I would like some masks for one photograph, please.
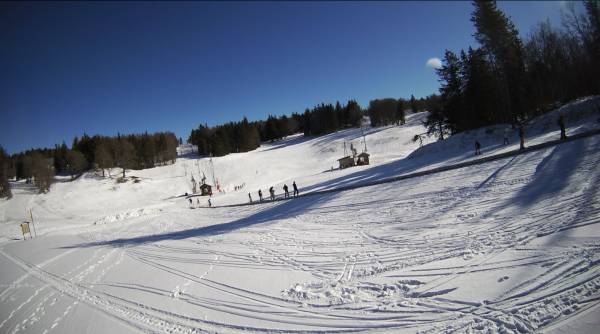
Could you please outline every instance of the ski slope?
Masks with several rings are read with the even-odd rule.
[[[491,162],[395,182],[251,206],[206,208],[205,198],[191,210],[182,194],[191,191],[190,177],[203,173],[212,180],[211,161],[187,154],[173,165],[128,172],[139,180],[120,183],[88,173],[75,181],[53,184],[50,194],[38,195],[24,183],[15,184],[13,199],[0,201],[0,284],[0,333],[130,333],[351,332],[428,333],[450,332],[549,333],[595,333],[600,325],[600,228],[600,136],[593,136]],[[425,114],[410,115],[407,126],[364,129],[372,165],[331,171],[343,151],[343,141],[351,141],[361,151],[362,130],[352,129],[317,138],[294,137],[264,146],[255,151],[211,159],[215,174],[225,191],[212,196],[215,205],[247,202],[247,193],[275,186],[279,195],[282,184],[296,181],[302,193],[362,183],[474,159],[473,143],[476,138],[483,144],[483,157],[517,149],[517,135],[510,136],[511,146],[502,146],[502,125],[454,136],[442,142],[411,143],[413,135],[425,132],[421,124]],[[569,135],[600,127],[597,97],[579,100],[531,122],[527,129],[527,146],[558,138],[555,120],[559,112],[567,116]],[[17,224],[25,219],[28,208],[33,210],[38,237],[22,242]]]

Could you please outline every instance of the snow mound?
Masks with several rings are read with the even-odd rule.
[[[92,224],[96,225],[102,225],[131,219],[151,215],[156,215],[162,212],[162,209],[143,208],[139,209],[122,213],[112,215],[108,215],[101,218],[97,220]]]

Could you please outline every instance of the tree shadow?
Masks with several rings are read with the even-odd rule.
[[[544,199],[555,197],[569,184],[569,180],[583,160],[585,153],[585,147],[588,141],[581,140],[571,142],[557,145],[552,150],[536,167],[532,180],[523,187],[512,197],[496,208],[497,212],[509,206],[516,205],[522,208],[531,206]]]
[[[270,224],[276,221],[289,218],[303,214],[312,207],[325,203],[336,195],[332,193],[304,197],[300,197],[292,200],[274,202],[272,206],[267,207],[249,216],[225,223],[166,233],[151,235],[145,235],[136,237],[86,243],[62,247],[63,248],[78,248],[102,246],[112,246],[117,247],[132,246],[169,240],[178,240],[199,237],[213,236],[217,235],[224,234],[259,224]]]

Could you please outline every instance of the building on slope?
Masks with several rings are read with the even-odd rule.
[[[340,159],[338,159],[339,165],[339,169],[342,169],[355,166],[355,161],[354,157],[351,156],[347,156]]]
[[[208,184],[204,183],[200,186],[201,197],[202,196],[208,196],[212,195],[212,186]]]

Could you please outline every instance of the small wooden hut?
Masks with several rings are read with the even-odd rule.
[[[202,196],[212,195],[212,187],[210,185],[206,184],[202,184],[200,187],[200,191]]]
[[[357,156],[356,166],[357,165],[369,165],[369,154],[365,152],[361,153]]]
[[[339,169],[342,169],[355,166],[355,161],[353,157],[351,156],[347,156],[340,159],[338,159],[339,165]]]

